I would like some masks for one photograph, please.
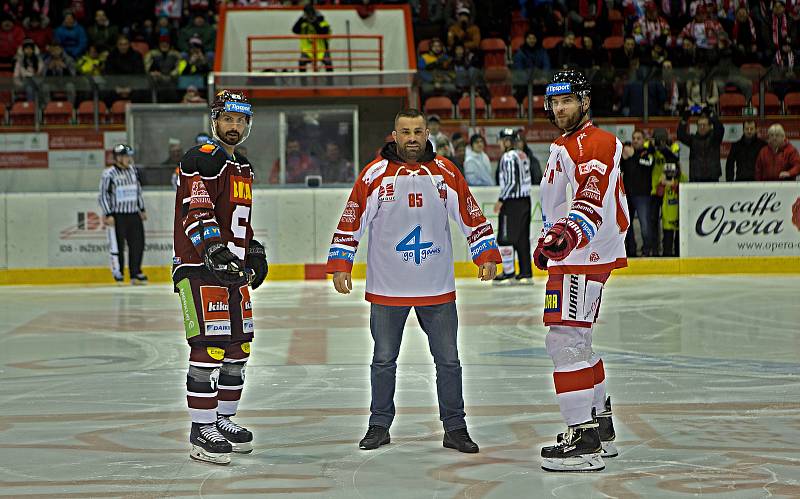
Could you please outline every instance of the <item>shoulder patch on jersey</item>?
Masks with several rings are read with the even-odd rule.
[[[199,150],[202,152],[207,153],[211,153],[215,151],[216,147],[215,145],[211,144],[205,144],[201,146]]]
[[[365,184],[370,185],[373,180],[383,174],[385,171],[389,162],[387,159],[383,159],[366,167],[362,175],[362,179]]]
[[[226,156],[212,153],[219,148],[212,144],[204,144],[199,146],[194,146],[187,151],[182,159],[180,164],[181,172],[185,174],[193,174],[197,173],[204,177],[216,177],[221,173],[226,164]],[[203,151],[207,147],[212,147],[212,152]]]

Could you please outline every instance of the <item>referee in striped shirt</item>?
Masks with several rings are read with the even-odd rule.
[[[141,266],[145,242],[143,221],[147,219],[138,172],[133,164],[133,149],[125,144],[116,144],[113,149],[114,164],[104,170],[100,184],[99,203],[102,209],[108,232],[112,275],[118,283],[123,282],[124,254],[124,245],[126,241],[130,252],[129,259],[129,270],[132,285],[142,285],[147,283],[147,277],[142,273]]]

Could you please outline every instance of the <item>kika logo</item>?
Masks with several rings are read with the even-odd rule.
[[[208,312],[223,312],[229,310],[229,305],[222,301],[218,301],[214,302],[208,302]]]
[[[379,187],[378,193],[378,197],[379,201],[384,202],[391,202],[395,201],[395,192],[393,183],[389,183]]]

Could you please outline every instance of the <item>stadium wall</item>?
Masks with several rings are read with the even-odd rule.
[[[686,185],[681,192],[682,241],[685,258],[641,258],[629,260],[629,267],[620,274],[795,273],[800,272],[800,194],[796,182]],[[0,204],[0,284],[85,283],[111,283],[106,233],[94,193],[27,193],[1,195]],[[349,193],[349,189],[315,189],[295,190],[255,189],[252,221],[256,237],[265,243],[270,261],[270,279],[324,279],[324,266],[331,237]],[[168,282],[172,250],[172,227],[175,195],[170,192],[145,192],[149,218],[145,224],[147,244],[144,261],[145,270],[154,281]],[[476,268],[470,262],[464,238],[456,227],[451,225],[457,276],[474,277]],[[472,191],[490,220],[497,222],[491,208],[496,200],[497,188],[479,187]],[[366,237],[356,258],[355,277],[365,276]],[[541,227],[540,206],[535,201],[531,234],[536,238]],[[707,235],[698,237],[697,226]],[[538,200],[538,187],[532,194]]]

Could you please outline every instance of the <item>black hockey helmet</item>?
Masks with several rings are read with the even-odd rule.
[[[574,69],[559,70],[554,72],[546,89],[544,101],[544,108],[551,122],[555,125],[555,117],[552,110],[552,97],[559,95],[574,95],[578,98],[581,108],[581,112],[578,121],[573,126],[566,130],[568,133],[574,131],[578,126],[587,112],[583,110],[583,101],[591,96],[591,86],[589,82],[581,71]]]
[[[214,100],[211,106],[211,116],[212,134],[216,140],[223,142],[218,135],[216,121],[223,112],[232,112],[244,114],[247,118],[247,126],[239,141],[235,144],[230,144],[234,146],[239,145],[247,139],[251,130],[253,113],[251,105],[245,95],[228,90],[222,90],[215,95]]]
[[[123,143],[115,144],[112,150],[112,153],[114,157],[121,155],[133,156],[134,152],[133,148],[128,145]]]

